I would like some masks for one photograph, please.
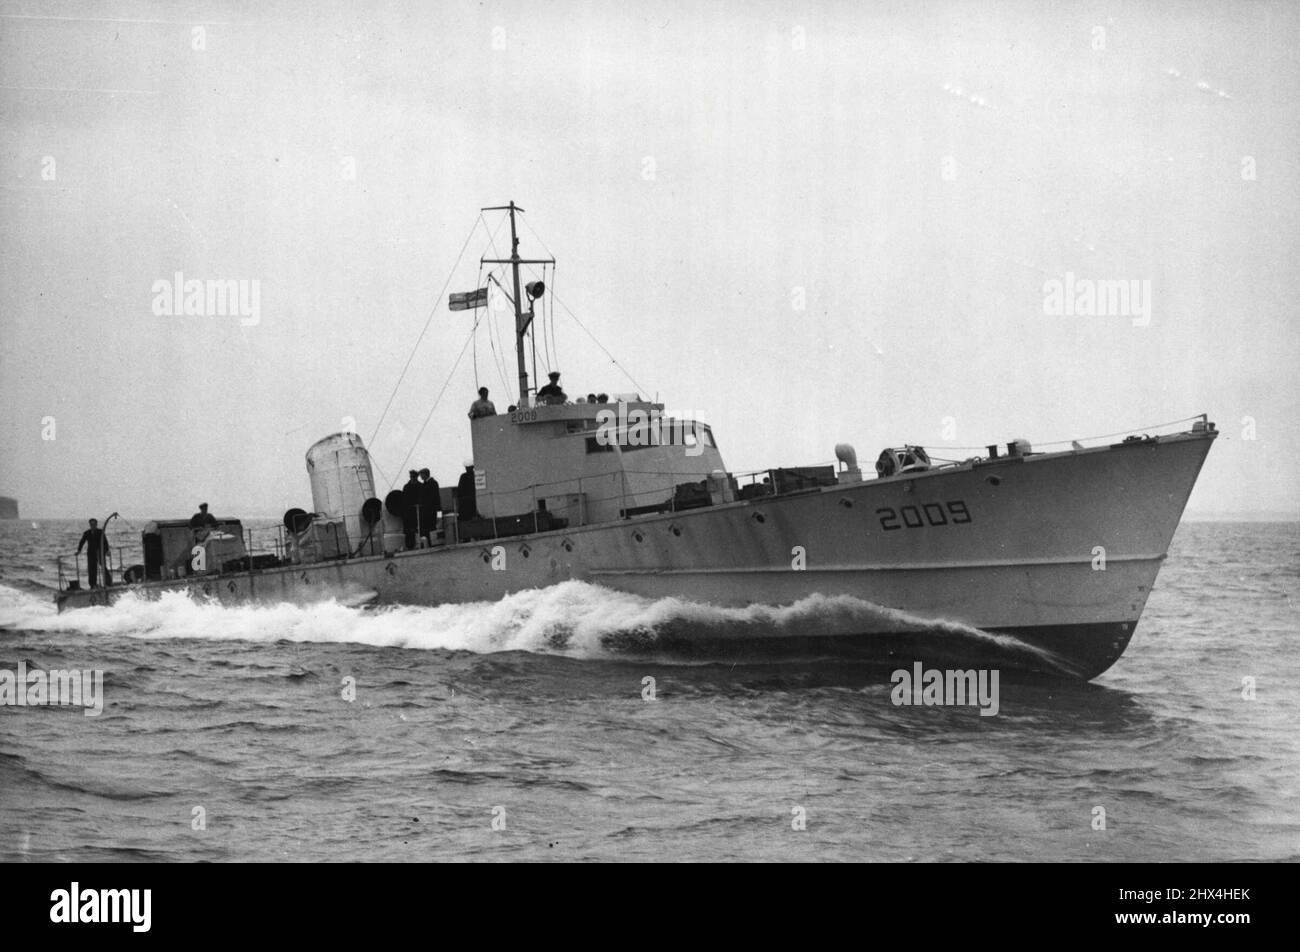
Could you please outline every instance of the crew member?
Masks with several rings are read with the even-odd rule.
[[[477,519],[479,515],[476,505],[476,492],[474,466],[473,461],[466,461],[465,470],[460,476],[455,494],[457,510],[460,522],[470,519]]]
[[[482,417],[487,417],[496,415],[495,405],[488,399],[489,390],[485,387],[480,387],[478,391],[479,399],[472,404],[468,416],[472,420]]]
[[[437,529],[437,520],[441,505],[440,488],[438,482],[432,477],[429,469],[425,468],[420,470],[419,474],[422,481],[420,488],[422,502],[421,507],[421,521],[419,530],[428,545],[433,545],[434,540],[433,536]]]
[[[545,404],[562,404],[567,401],[567,397],[559,384],[560,372],[553,371],[548,374],[550,382],[537,391],[538,401]]]
[[[217,521],[213,515],[208,512],[208,502],[200,503],[199,510],[191,517],[189,525],[195,543],[202,542],[207,536],[211,528],[215,526]]]
[[[403,500],[403,525],[405,540],[405,549],[416,549],[416,542],[422,498],[422,489],[417,470],[411,469],[409,473],[409,480],[402,488]]]
[[[92,517],[89,521],[89,527],[81,537],[77,551],[78,556],[83,547],[87,547],[87,571],[89,588],[98,588],[98,569],[101,562],[107,563],[108,546],[104,531],[98,527],[97,520]],[[107,566],[105,573],[107,582]]]
[[[204,502],[199,505],[199,511],[192,515],[189,525],[191,529],[207,528],[216,525],[217,521],[213,515],[208,512],[208,503]]]

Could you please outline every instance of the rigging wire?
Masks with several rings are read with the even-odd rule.
[[[540,327],[543,343],[543,361],[548,372],[558,366],[558,353],[555,352],[553,335],[548,337],[546,330],[548,298],[544,294],[542,315],[535,315],[534,320],[535,325],[533,346],[535,351],[535,340],[537,333],[536,327]],[[546,264],[543,264],[540,274],[535,265],[525,265],[530,276],[542,281],[548,287],[546,272]],[[537,369],[534,365],[534,377]],[[530,303],[535,307],[535,301]]]
[[[547,256],[553,260],[555,259],[555,255],[550,250],[535,229],[533,229],[527,218],[524,217],[520,219],[528,229],[541,245]]]
[[[634,386],[638,394],[649,398],[650,392],[641,386],[610,352],[580,320],[574,312],[557,296],[553,295],[553,299],[578,325],[619,370]]]
[[[544,303],[545,327],[549,326],[549,343],[548,345],[546,332],[543,333],[544,344],[548,347],[547,351],[549,358],[554,363],[548,365],[548,371],[558,368],[560,363],[554,328],[554,287],[556,270],[555,257],[538,232],[531,225],[526,216],[520,219],[528,231],[537,241],[541,246],[547,257],[551,259],[550,266],[551,270],[550,277],[547,287],[550,291],[549,300]],[[543,272],[541,279],[545,281],[545,271],[546,265],[543,265]]]
[[[496,327],[497,335],[501,342],[501,353],[497,355],[498,363],[498,370],[502,380],[503,390],[507,394],[511,392],[510,386],[507,380],[506,363],[504,337],[499,328]],[[489,235],[489,246],[495,258],[499,259],[503,256],[498,252],[495,243],[495,237],[507,219],[503,215],[496,230]],[[501,281],[497,279],[498,289],[509,297]],[[498,265],[493,274],[498,270],[504,272],[505,265]],[[488,327],[492,328],[496,326],[495,318]],[[512,330],[512,342],[515,334]]]
[[[492,349],[494,364],[505,392],[509,393],[510,388],[507,380],[505,366],[505,347],[503,337],[495,317],[489,313],[489,319],[487,325],[489,339]],[[489,273],[489,279],[497,284],[498,291],[505,293],[499,281],[495,276],[495,270]],[[500,347],[498,349],[497,340],[493,337],[495,331],[496,338],[501,339]],[[489,294],[489,303],[493,295]],[[492,310],[489,305],[488,312]]]
[[[402,462],[397,469],[398,474],[405,468],[419,441],[448,387],[472,339],[477,328],[477,321],[467,337],[441,388]],[[394,484],[390,482],[390,491]]]
[[[575,313],[556,295],[552,288],[551,297],[554,304],[558,304],[592,340],[628,380],[632,383],[639,393],[648,397],[650,392],[642,387],[585,325],[580,321]],[[555,256],[540,235],[531,225],[525,216],[521,220],[532,235],[539,243],[547,255],[554,260]],[[554,264],[552,275],[554,281]]]
[[[375,438],[387,414],[418,349],[426,334],[442,298],[446,293],[457,268],[480,222],[486,226],[481,213],[468,234],[454,265],[448,275],[441,292],[437,295],[421,332],[409,355],[368,442],[373,447]]]
[[[548,323],[547,318],[547,312],[550,298],[544,296],[542,312],[538,319],[541,323],[544,347],[544,357],[545,365],[548,371],[558,366],[558,355],[554,353],[554,344],[553,337],[549,336],[547,332]],[[546,265],[543,264],[540,279],[549,289],[550,285],[547,281]]]
[[[545,366],[548,372],[559,369],[559,360],[558,349],[554,335],[552,295],[553,291],[554,265],[550,264],[550,276],[547,275],[547,264],[542,264],[540,274],[530,265],[530,272],[545,284],[550,294],[544,295],[542,313],[536,318],[543,341]]]
[[[532,365],[532,379],[535,388],[539,382],[537,370],[537,354],[536,341],[537,337],[536,328],[531,335]]]
[[[504,339],[498,349],[497,338],[503,338],[494,318],[487,322],[486,329],[494,366],[502,383],[505,393],[510,392],[505,369]],[[495,257],[501,257],[496,251],[495,240],[506,220],[503,215],[494,230],[488,230],[485,224],[489,245]],[[503,267],[499,265],[487,272],[487,284],[495,282],[499,291],[504,290],[496,273]],[[489,294],[487,311],[491,311],[490,304],[494,297],[489,286]],[[480,260],[480,277],[482,276],[483,262]]]
[[[380,466],[374,454],[369,454],[370,461],[373,468],[379,472],[381,479],[389,483],[390,491],[395,482],[389,480],[389,479]]]
[[[473,342],[473,356],[474,384],[476,392],[480,387],[480,382],[478,369],[477,350],[477,339],[478,317],[476,313],[473,327],[474,331]],[[475,286],[476,291],[482,285],[483,273],[483,265],[481,262],[478,273]]]
[[[558,347],[555,338],[554,303],[554,291],[556,270],[554,262],[551,265],[551,280],[548,286],[551,290],[551,294],[548,299],[546,305],[548,320],[548,325],[550,329],[552,350],[555,356],[556,365],[557,369],[559,365]]]

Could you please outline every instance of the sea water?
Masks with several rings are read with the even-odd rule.
[[[670,599],[653,601],[574,582],[488,604],[376,610],[337,605],[220,607],[171,596],[57,614],[53,606],[54,558],[75,548],[80,522],[0,522],[0,670],[102,672],[102,705],[0,705],[0,860],[865,860],[1300,860],[1300,653],[1295,649],[1300,588],[1300,523],[1184,523],[1131,643],[1115,666],[1091,683],[1003,676],[995,717],[973,706],[898,704],[889,671],[835,660],[743,664],[679,663],[655,655],[655,632],[745,624],[748,617]],[[812,599],[800,611],[844,611],[844,605]],[[770,621],[780,607],[746,610]]]

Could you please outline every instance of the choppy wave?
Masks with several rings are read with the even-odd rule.
[[[57,590],[51,586],[36,580],[20,577],[12,577],[7,573],[0,571],[0,589],[8,588],[30,593],[40,597],[48,603],[55,597]],[[0,605],[3,605],[3,596],[0,594]]]
[[[156,600],[128,594],[109,607],[89,607],[59,614],[50,600],[0,585],[0,629],[77,632],[95,636],[116,635],[141,638],[344,643],[411,649],[441,649],[481,653],[523,651],[593,658],[654,649],[663,640],[796,637],[810,630],[856,632],[878,630],[903,631],[976,641],[988,648],[1028,654],[1059,668],[1062,664],[1049,653],[1008,636],[986,632],[955,622],[926,620],[849,596],[810,595],[788,606],[757,604],[733,609],[672,598],[651,599],[577,581],[567,581],[554,586],[515,593],[495,602],[363,609],[333,600],[306,606],[290,604],[232,606],[192,600],[185,592],[164,593]]]

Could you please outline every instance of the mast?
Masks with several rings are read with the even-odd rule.
[[[525,362],[524,337],[532,317],[532,309],[530,303],[529,320],[525,324],[521,306],[520,279],[519,268],[520,260],[518,250],[519,240],[516,233],[515,205],[512,199],[509,204],[512,250],[511,254],[516,324],[516,343],[520,398],[521,405],[525,403],[529,381]]]
[[[516,322],[516,345],[519,387],[519,406],[528,406],[529,380],[525,360],[525,340],[534,316],[531,298],[528,312],[523,311],[519,268],[521,264],[554,264],[554,259],[523,259],[519,256],[515,214],[525,212],[511,200],[508,205],[484,208],[480,210],[506,210],[510,216],[511,238],[511,256],[507,259],[481,259],[481,264],[511,264],[513,283],[513,300]]]

